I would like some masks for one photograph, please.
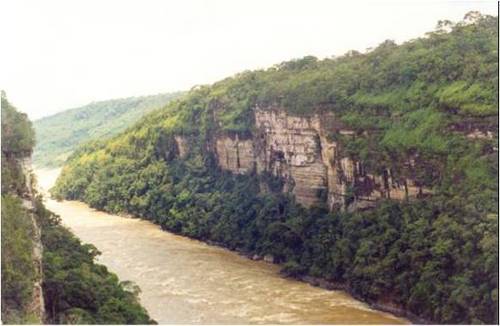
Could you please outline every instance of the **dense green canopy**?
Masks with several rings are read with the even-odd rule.
[[[33,130],[31,121],[29,121],[26,114],[20,112],[9,103],[4,92],[2,90],[1,100],[2,136],[2,153],[16,155],[28,155],[32,152],[35,141],[35,135]]]

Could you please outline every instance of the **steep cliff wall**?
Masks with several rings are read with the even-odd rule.
[[[328,136],[335,133],[354,137],[354,131],[347,129],[331,114],[304,116],[294,116],[279,108],[258,108],[254,109],[255,128],[252,137],[242,140],[238,135],[225,133],[217,136],[214,142],[219,164],[222,168],[237,173],[246,173],[254,169],[259,173],[266,171],[282,178],[285,182],[284,191],[291,192],[298,202],[306,206],[317,204],[327,204],[330,209],[358,209],[372,206],[375,201],[384,198],[402,200],[423,194],[427,191],[417,186],[412,179],[395,180],[389,170],[381,176],[368,174],[364,171],[363,162],[355,161],[348,157],[340,155],[342,143],[331,140]]]
[[[32,177],[33,177],[31,156],[28,156],[19,160],[19,164],[21,167],[25,177],[27,193],[23,201],[23,205],[30,213],[33,232],[33,236],[32,240],[33,244],[33,252],[32,250],[33,263],[35,270],[35,278],[33,288],[32,302],[29,306],[29,312],[33,314],[42,324],[45,319],[45,307],[42,287],[43,275],[42,265],[43,247],[41,240],[41,229],[37,221],[34,211],[34,197],[33,186],[34,188]]]
[[[189,143],[187,139],[181,136],[176,136],[174,137],[177,147],[178,153],[180,158],[185,158],[189,150]]]

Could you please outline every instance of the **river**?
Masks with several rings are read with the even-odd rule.
[[[140,301],[154,319],[161,324],[348,324],[400,324],[408,321],[382,312],[376,311],[342,291],[330,291],[279,276],[279,266],[260,261],[253,261],[225,249],[163,231],[156,225],[144,220],[121,217],[97,211],[80,202],[46,199],[46,207],[61,216],[63,224],[70,228],[82,241],[96,246],[102,253],[98,260],[122,279],[133,281],[141,288]],[[47,189],[54,183],[58,170],[36,170],[41,190]]]

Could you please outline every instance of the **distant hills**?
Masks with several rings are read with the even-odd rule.
[[[94,102],[84,106],[64,111],[35,121],[34,126],[36,134],[36,145],[33,155],[34,165],[38,167],[60,167],[77,146],[89,140],[106,138],[117,134],[134,123],[147,113],[162,107],[172,100],[179,97],[183,92],[175,92],[146,96],[125,98]]]

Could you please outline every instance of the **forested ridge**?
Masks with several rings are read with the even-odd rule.
[[[119,282],[117,276],[109,272],[106,267],[95,263],[94,258],[100,253],[91,245],[82,245],[60,222],[57,216],[45,209],[41,196],[36,193],[33,183],[26,182],[26,177],[34,181],[34,176],[27,175],[21,161],[30,159],[35,140],[35,134],[31,123],[25,114],[20,112],[8,102],[2,91],[2,165],[1,169],[2,177],[1,205],[2,217],[2,276],[2,322],[6,324],[37,324],[41,323],[56,324],[80,323],[91,324],[145,324],[154,323],[138,301],[138,288],[128,282]],[[41,232],[41,244],[43,249],[41,274],[38,260],[34,253],[35,237],[36,232]],[[34,297],[34,281],[41,281],[44,300]],[[36,304],[45,302],[45,316],[39,314]]]
[[[297,277],[309,275],[344,284],[348,290],[370,302],[391,303],[425,321],[440,323],[498,323],[498,60],[498,18],[471,12],[459,23],[444,21],[424,37],[398,45],[388,40],[365,54],[352,51],[341,57],[321,60],[311,57],[285,62],[265,70],[247,71],[209,86],[198,86],[180,99],[153,113],[111,140],[86,143],[70,156],[53,191],[55,197],[82,200],[95,208],[115,213],[128,213],[153,221],[166,230],[203,240],[208,240],[251,254],[274,256],[275,261],[283,263],[283,273]],[[270,174],[249,173],[237,175],[221,170],[209,145],[217,133],[252,138],[255,132],[253,113],[256,106],[262,109],[278,107],[297,115],[332,113],[355,132],[354,138],[333,132],[328,136],[342,144],[346,155],[363,162],[370,173],[376,174],[390,168],[396,178],[410,176],[431,192],[431,196],[408,201],[383,200],[372,210],[348,212],[339,210],[329,211],[323,204],[307,209],[297,204],[291,195],[283,191],[283,181]],[[175,139],[179,134],[189,140],[189,151],[185,157],[180,157]],[[415,164],[407,167],[408,156]]]
[[[66,159],[78,145],[94,139],[102,139],[116,135],[134,123],[146,114],[162,107],[171,100],[180,96],[182,92],[175,92],[146,96],[125,98],[94,102],[84,106],[68,110],[34,121],[34,126],[37,140],[33,155],[34,164],[40,167],[57,167],[62,165]]]

